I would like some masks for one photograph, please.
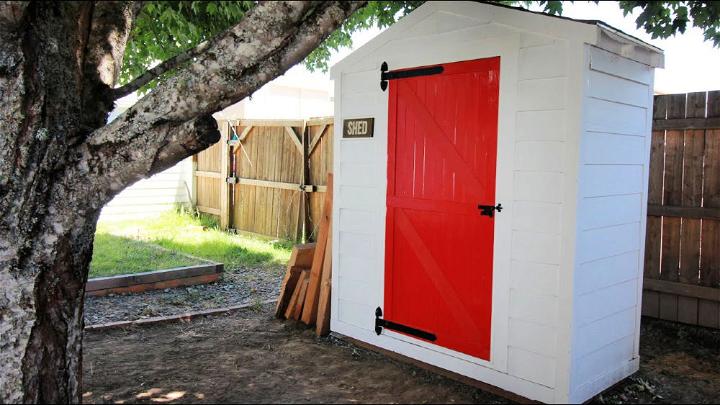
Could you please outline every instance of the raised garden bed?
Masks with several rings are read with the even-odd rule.
[[[223,263],[209,263],[164,270],[89,279],[86,288],[86,294],[92,296],[102,296],[110,294],[118,294],[135,293],[154,290],[210,283],[219,280],[224,270]]]

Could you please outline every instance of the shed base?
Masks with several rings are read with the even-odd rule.
[[[490,393],[520,404],[536,404],[541,403],[497,387],[439,367],[428,364],[416,359],[411,358],[347,336],[336,332],[331,332],[332,336],[350,343],[361,348],[378,353],[395,360],[405,363],[459,382],[472,387],[477,388]]]

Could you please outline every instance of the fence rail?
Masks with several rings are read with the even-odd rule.
[[[643,315],[674,321],[720,329],[720,91],[655,96],[649,176],[648,210],[643,302]]]
[[[219,142],[194,157],[195,204],[199,211],[217,215],[223,229],[231,228],[289,240],[311,240],[317,229],[314,219],[320,217],[327,173],[332,170],[332,151],[333,121],[331,117],[305,120],[246,120],[218,121],[222,136]]]

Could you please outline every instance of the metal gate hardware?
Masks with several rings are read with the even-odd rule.
[[[444,70],[443,66],[438,65],[413,69],[390,71],[386,62],[383,62],[381,66],[381,77],[380,88],[384,91],[388,88],[388,80],[402,79],[423,76],[434,75],[442,73]]]
[[[478,205],[478,209],[482,210],[481,211],[481,215],[485,215],[491,217],[495,216],[494,215],[494,211],[501,212],[503,208],[501,204],[497,204],[497,206],[487,205]]]
[[[435,335],[431,333],[383,319],[382,318],[382,310],[379,306],[375,312],[375,331],[378,336],[382,333],[383,328],[393,330],[410,335],[429,341],[434,341],[437,339]]]

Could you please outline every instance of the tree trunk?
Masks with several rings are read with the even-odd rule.
[[[133,19],[140,8],[138,3],[124,2],[0,2],[0,214],[0,402],[81,402],[83,301],[97,218],[102,207],[118,192],[138,180],[158,172],[218,141],[219,134],[211,114],[245,97],[298,63],[363,3],[319,2],[261,2],[236,26],[212,42],[185,67],[108,126],[104,124],[114,101],[113,85],[116,80]]]
[[[80,398],[83,297],[95,226],[100,208],[111,195],[101,195],[91,199],[79,192],[74,184],[83,182],[82,178],[67,178],[68,170],[79,158],[74,152],[75,145],[82,142],[93,128],[103,124],[108,110],[112,108],[108,78],[103,79],[89,60],[88,46],[94,45],[90,33],[92,24],[105,24],[98,19],[103,7],[95,8],[92,3],[16,3],[3,3],[0,9],[0,178],[0,283],[0,400],[4,402],[77,402]],[[108,27],[109,31],[117,31],[123,44],[130,15],[121,12]]]

